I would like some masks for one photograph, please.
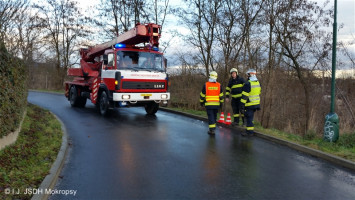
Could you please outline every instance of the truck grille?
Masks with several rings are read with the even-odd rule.
[[[165,82],[131,82],[127,81],[122,83],[122,89],[165,89]]]

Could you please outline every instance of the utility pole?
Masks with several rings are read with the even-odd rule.
[[[324,134],[324,140],[331,142],[335,142],[338,140],[339,136],[339,118],[337,114],[335,112],[335,83],[336,63],[336,54],[337,34],[337,0],[334,0],[334,14],[333,33],[333,37],[332,58],[332,71],[331,92],[331,100],[330,113],[325,117]]]

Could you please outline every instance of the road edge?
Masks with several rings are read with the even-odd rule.
[[[340,157],[323,152],[319,150],[313,149],[309,147],[288,141],[268,135],[265,134],[260,132],[255,132],[255,136],[264,139],[289,147],[296,150],[310,155],[330,162],[334,164],[339,165],[348,169],[355,170],[355,162],[350,161]],[[164,108],[160,107],[160,110],[168,112],[185,116],[204,121],[208,121],[207,117],[203,117],[187,113],[174,110],[168,108]],[[223,127],[240,131],[244,131],[246,129],[239,127],[234,127],[230,126],[220,123],[217,122],[218,125]]]
[[[65,125],[59,117],[52,112],[50,111],[51,114],[60,122],[62,131],[63,132],[62,141],[61,147],[57,155],[57,157],[54,163],[53,163],[48,175],[45,177],[38,189],[43,192],[38,193],[34,195],[33,194],[32,200],[46,200],[50,197],[50,192],[46,192],[53,190],[54,187],[58,180],[59,176],[60,173],[64,165],[64,163],[68,153],[68,136]]]

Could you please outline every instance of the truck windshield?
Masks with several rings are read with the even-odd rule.
[[[161,72],[165,71],[163,65],[163,60],[162,55],[158,54],[145,52],[125,51],[118,51],[117,54],[117,59],[118,69],[129,69],[138,70],[157,71],[161,71]]]

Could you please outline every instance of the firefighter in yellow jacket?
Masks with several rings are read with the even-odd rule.
[[[242,133],[243,136],[247,136],[245,135],[252,136],[254,133],[254,126],[253,121],[254,117],[254,113],[256,110],[260,110],[260,99],[261,87],[259,82],[256,76],[256,71],[251,69],[247,71],[248,78],[248,82],[243,86],[242,92],[242,96],[241,101],[242,105],[239,112],[243,113],[246,119],[247,124],[246,125],[246,129],[247,129],[246,133]]]
[[[223,96],[223,92],[220,83],[217,82],[217,76],[218,76],[217,72],[213,71],[212,71],[209,76],[209,81],[205,83],[200,94],[200,102],[201,106],[205,106],[207,113],[208,117],[209,129],[208,134],[213,135],[215,134],[217,115],[219,109],[224,101]]]

